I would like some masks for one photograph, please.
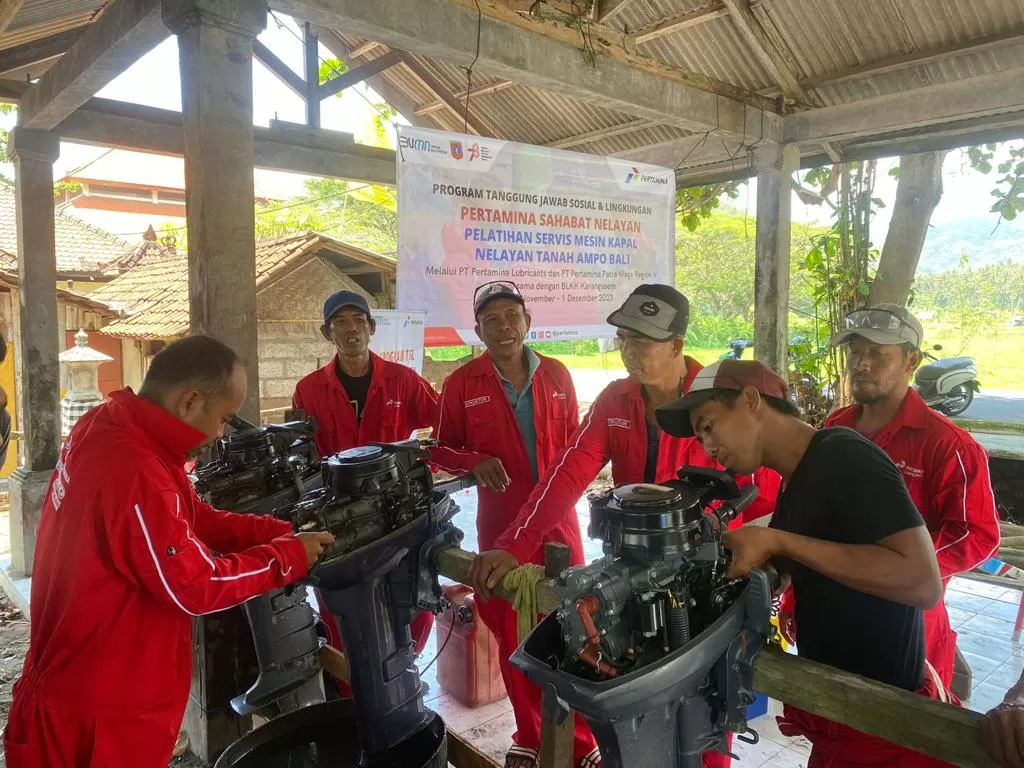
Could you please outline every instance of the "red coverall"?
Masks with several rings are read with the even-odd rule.
[[[887,453],[900,470],[912,498],[932,536],[944,585],[956,574],[969,571],[992,557],[998,549],[1000,534],[998,513],[990,484],[988,458],[983,448],[965,431],[926,405],[915,390],[909,388],[907,395],[893,419],[880,432],[867,436]],[[948,692],[953,676],[957,634],[951,627],[944,600],[924,613],[927,660],[937,672],[944,687]],[[854,405],[836,411],[827,419],[826,426],[854,427],[862,406]],[[780,610],[793,611],[793,592],[788,590]]]
[[[9,768],[93,768],[102,767],[167,768],[188,699],[192,660],[192,616],[222,610],[303,577],[307,573],[305,549],[287,523],[268,517],[220,512],[198,500],[183,470],[186,453],[200,444],[206,436],[149,402],[124,389],[80,419],[67,439],[51,482],[39,525],[32,581],[30,646],[3,739]]]
[[[441,445],[432,450],[432,462],[440,468],[455,472],[467,472],[490,455],[500,459],[512,483],[500,494],[478,485],[477,543],[481,552],[496,548],[496,541],[506,531],[535,485],[529,459],[507,394],[488,353],[452,372],[445,382],[441,399],[441,414],[434,435]],[[540,362],[531,381],[535,419],[537,472],[542,477],[557,457],[579,424],[578,405],[573,383],[565,366],[539,354]],[[478,613],[496,638],[500,649],[500,668],[516,719],[517,731],[513,736],[515,746],[540,749],[540,690],[507,661],[518,645],[516,614],[506,601],[493,599],[487,602],[477,601]],[[571,547],[571,565],[585,561],[574,499],[549,516],[547,527],[537,535],[536,546],[520,556],[520,562],[543,563],[543,543],[556,541]],[[574,754],[576,763],[593,751],[597,745],[584,721],[576,716]]]
[[[540,481],[512,523],[492,548],[508,551],[522,562],[530,560],[538,550],[545,532],[573,506],[610,458],[614,484],[643,482],[647,453],[645,408],[640,384],[629,379],[612,382],[602,391],[566,449]],[[696,438],[676,438],[661,433],[656,480],[662,482],[675,478],[679,468],[684,465],[723,468],[708,458]],[[761,469],[752,477],[740,477],[740,484],[756,483],[761,494],[731,526],[770,514],[774,509],[781,479],[773,470]],[[695,360],[686,356],[687,374],[683,389],[688,391],[702,365]],[[706,768],[729,766],[729,758],[717,753],[706,753],[703,760]]]
[[[323,367],[309,374],[298,382],[292,400],[293,408],[301,409],[317,420],[317,430],[314,437],[320,456],[325,458],[345,450],[372,442],[394,442],[408,439],[414,430],[428,428],[436,422],[438,407],[437,395],[429,383],[409,367],[385,360],[371,351],[372,374],[361,420],[356,424],[355,410],[336,373],[336,355]],[[413,620],[410,627],[417,655],[423,650],[434,623],[434,616],[428,611],[422,611]],[[332,646],[343,651],[344,647],[337,621],[327,609],[317,590],[319,611]],[[336,681],[340,694],[347,698],[352,695],[348,683]]]

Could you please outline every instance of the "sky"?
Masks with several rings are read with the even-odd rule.
[[[181,109],[177,43],[175,37],[169,37],[101,91],[97,96],[177,111]],[[944,169],[944,194],[932,218],[933,225],[947,223],[965,217],[986,215],[991,204],[992,176],[985,176],[968,168],[960,151],[953,151],[947,157]],[[322,102],[321,119],[323,128],[354,133],[357,142],[371,137],[375,111],[372,104],[383,101],[368,85],[360,84]],[[273,119],[304,123],[304,102],[257,61],[254,66],[254,124],[265,126]],[[298,74],[303,70],[301,35],[298,25],[288,17],[270,14],[267,28],[258,38]],[[875,194],[890,206],[880,212],[873,222],[873,240],[881,243],[888,225],[897,181],[887,173],[897,160],[882,160],[879,164]],[[96,159],[105,149],[66,143],[61,144],[61,156],[55,166],[55,179]],[[261,188],[276,187],[274,196],[283,199],[302,194],[304,177],[294,174],[264,172]],[[828,207],[806,206],[793,197],[793,220],[825,224],[830,218]],[[753,215],[756,209],[756,182],[752,181],[743,187],[734,207]],[[12,116],[0,116],[5,128],[14,122]],[[320,58],[331,59],[331,54],[321,45]],[[407,123],[400,115],[395,122]]]

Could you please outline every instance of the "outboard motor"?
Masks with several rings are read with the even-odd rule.
[[[191,478],[200,498],[217,508],[241,513],[270,514],[283,505],[293,503],[308,492],[322,486],[319,457],[312,437],[316,422],[307,419],[276,425],[257,426],[237,417],[229,424],[236,430],[216,443],[217,459],[196,467]],[[316,617],[306,598],[304,585],[291,586],[248,600],[244,606],[252,632],[259,671],[258,679],[248,691],[232,700],[232,707],[240,716],[259,712],[268,717],[324,701],[318,656],[321,643],[316,630]]]
[[[336,539],[309,573],[326,605],[337,618],[350,670],[353,698],[295,711],[249,734],[226,751],[217,762],[217,768],[301,766],[447,767],[443,721],[423,704],[424,685],[418,676],[410,627],[411,619],[422,608],[439,614],[445,606],[438,580],[436,553],[461,541],[463,535],[450,521],[458,509],[448,493],[471,485],[467,479],[435,486],[424,449],[433,443],[413,441],[362,446],[329,457],[321,465],[322,487],[277,510],[276,516],[291,521],[296,532],[320,530],[332,532]]]
[[[703,751],[725,751],[727,732],[747,733],[746,708],[753,701],[752,662],[766,642],[770,629],[772,589],[766,573],[756,569],[747,580],[725,579],[730,557],[720,542],[728,523],[758,496],[754,485],[740,490],[730,473],[703,468],[683,467],[675,480],[662,484],[626,484],[590,498],[590,536],[604,541],[605,557],[589,565],[567,568],[554,582],[560,606],[533,629],[510,660],[543,690],[543,706],[560,723],[572,707],[586,719],[596,737],[605,768],[699,768]],[[757,741],[752,731],[746,740]]]

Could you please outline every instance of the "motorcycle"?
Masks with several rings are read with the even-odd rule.
[[[719,360],[730,359],[742,359],[745,350],[754,346],[754,340],[742,338],[734,338],[728,342],[729,351],[720,356]]]
[[[915,388],[928,406],[950,417],[962,414],[972,403],[975,393],[980,391],[976,362],[970,357],[938,358],[924,350],[923,355],[931,362],[919,368],[915,376]],[[941,345],[934,345],[933,350],[942,351]]]

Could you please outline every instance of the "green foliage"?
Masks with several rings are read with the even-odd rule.
[[[396,192],[393,187],[370,185],[356,185],[334,179],[312,179],[306,182],[307,195],[278,204],[257,209],[256,228],[257,239],[270,239],[308,231],[315,231],[383,255],[394,256],[397,252],[397,211]]]
[[[987,175],[992,173],[994,167],[999,176],[996,180],[996,186],[990,194],[996,199],[989,211],[999,214],[1002,219],[1013,221],[1024,209],[1024,144],[1016,145],[1007,143],[1003,145],[987,144],[968,148],[966,152],[969,163],[976,170]],[[1005,150],[1005,158],[999,159]],[[998,160],[997,166],[992,165]]]
[[[0,128],[0,163],[10,163],[11,159],[9,153],[9,131],[5,129]],[[0,115],[10,115],[16,113],[16,107],[8,103],[0,103]]]
[[[346,63],[336,58],[321,60],[319,67],[319,82],[321,85],[340,75],[347,73],[350,70]],[[340,98],[343,92],[339,92],[335,95]]]
[[[739,192],[740,185],[746,182],[734,181],[725,183],[685,188],[677,190],[676,197],[677,222],[690,232],[694,232],[701,223],[708,219],[719,206],[723,195],[731,199],[737,199]]]

